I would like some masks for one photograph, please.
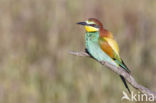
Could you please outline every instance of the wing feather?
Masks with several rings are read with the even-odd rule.
[[[104,39],[105,39],[114,51],[119,57],[119,48],[117,43],[114,39],[105,37]]]

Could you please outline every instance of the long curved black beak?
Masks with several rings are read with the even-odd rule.
[[[87,25],[87,23],[85,22],[78,22],[77,24],[83,25]]]

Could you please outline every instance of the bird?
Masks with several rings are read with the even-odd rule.
[[[86,31],[85,35],[85,39],[86,51],[90,56],[96,60],[101,61],[106,61],[114,65],[115,66],[119,67],[119,66],[123,68],[127,73],[131,73],[131,72],[125,64],[119,54],[119,47],[112,33],[103,27],[103,25],[98,19],[94,18],[90,18],[83,22],[80,22],[76,23],[84,26]],[[120,77],[128,91],[131,95],[131,92],[126,82],[125,78],[121,75],[120,76]]]

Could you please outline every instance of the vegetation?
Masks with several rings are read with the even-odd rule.
[[[83,27],[77,25],[76,22],[83,21],[91,17],[97,18],[103,22],[104,27],[112,31],[119,44],[121,56],[132,72],[137,81],[147,87],[156,92],[156,54],[155,56],[156,50],[156,12],[155,14],[156,6],[156,0],[100,0],[57,0],[1,0],[0,3],[0,103],[121,103],[122,91],[126,91],[126,90],[118,75],[117,75],[92,59],[72,56],[68,53],[71,49],[76,51],[85,49],[84,36],[85,31]],[[130,86],[132,91],[138,92]]]

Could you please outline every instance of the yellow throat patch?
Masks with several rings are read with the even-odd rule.
[[[99,29],[91,26],[85,26],[86,31],[89,32],[94,32],[99,31]]]

